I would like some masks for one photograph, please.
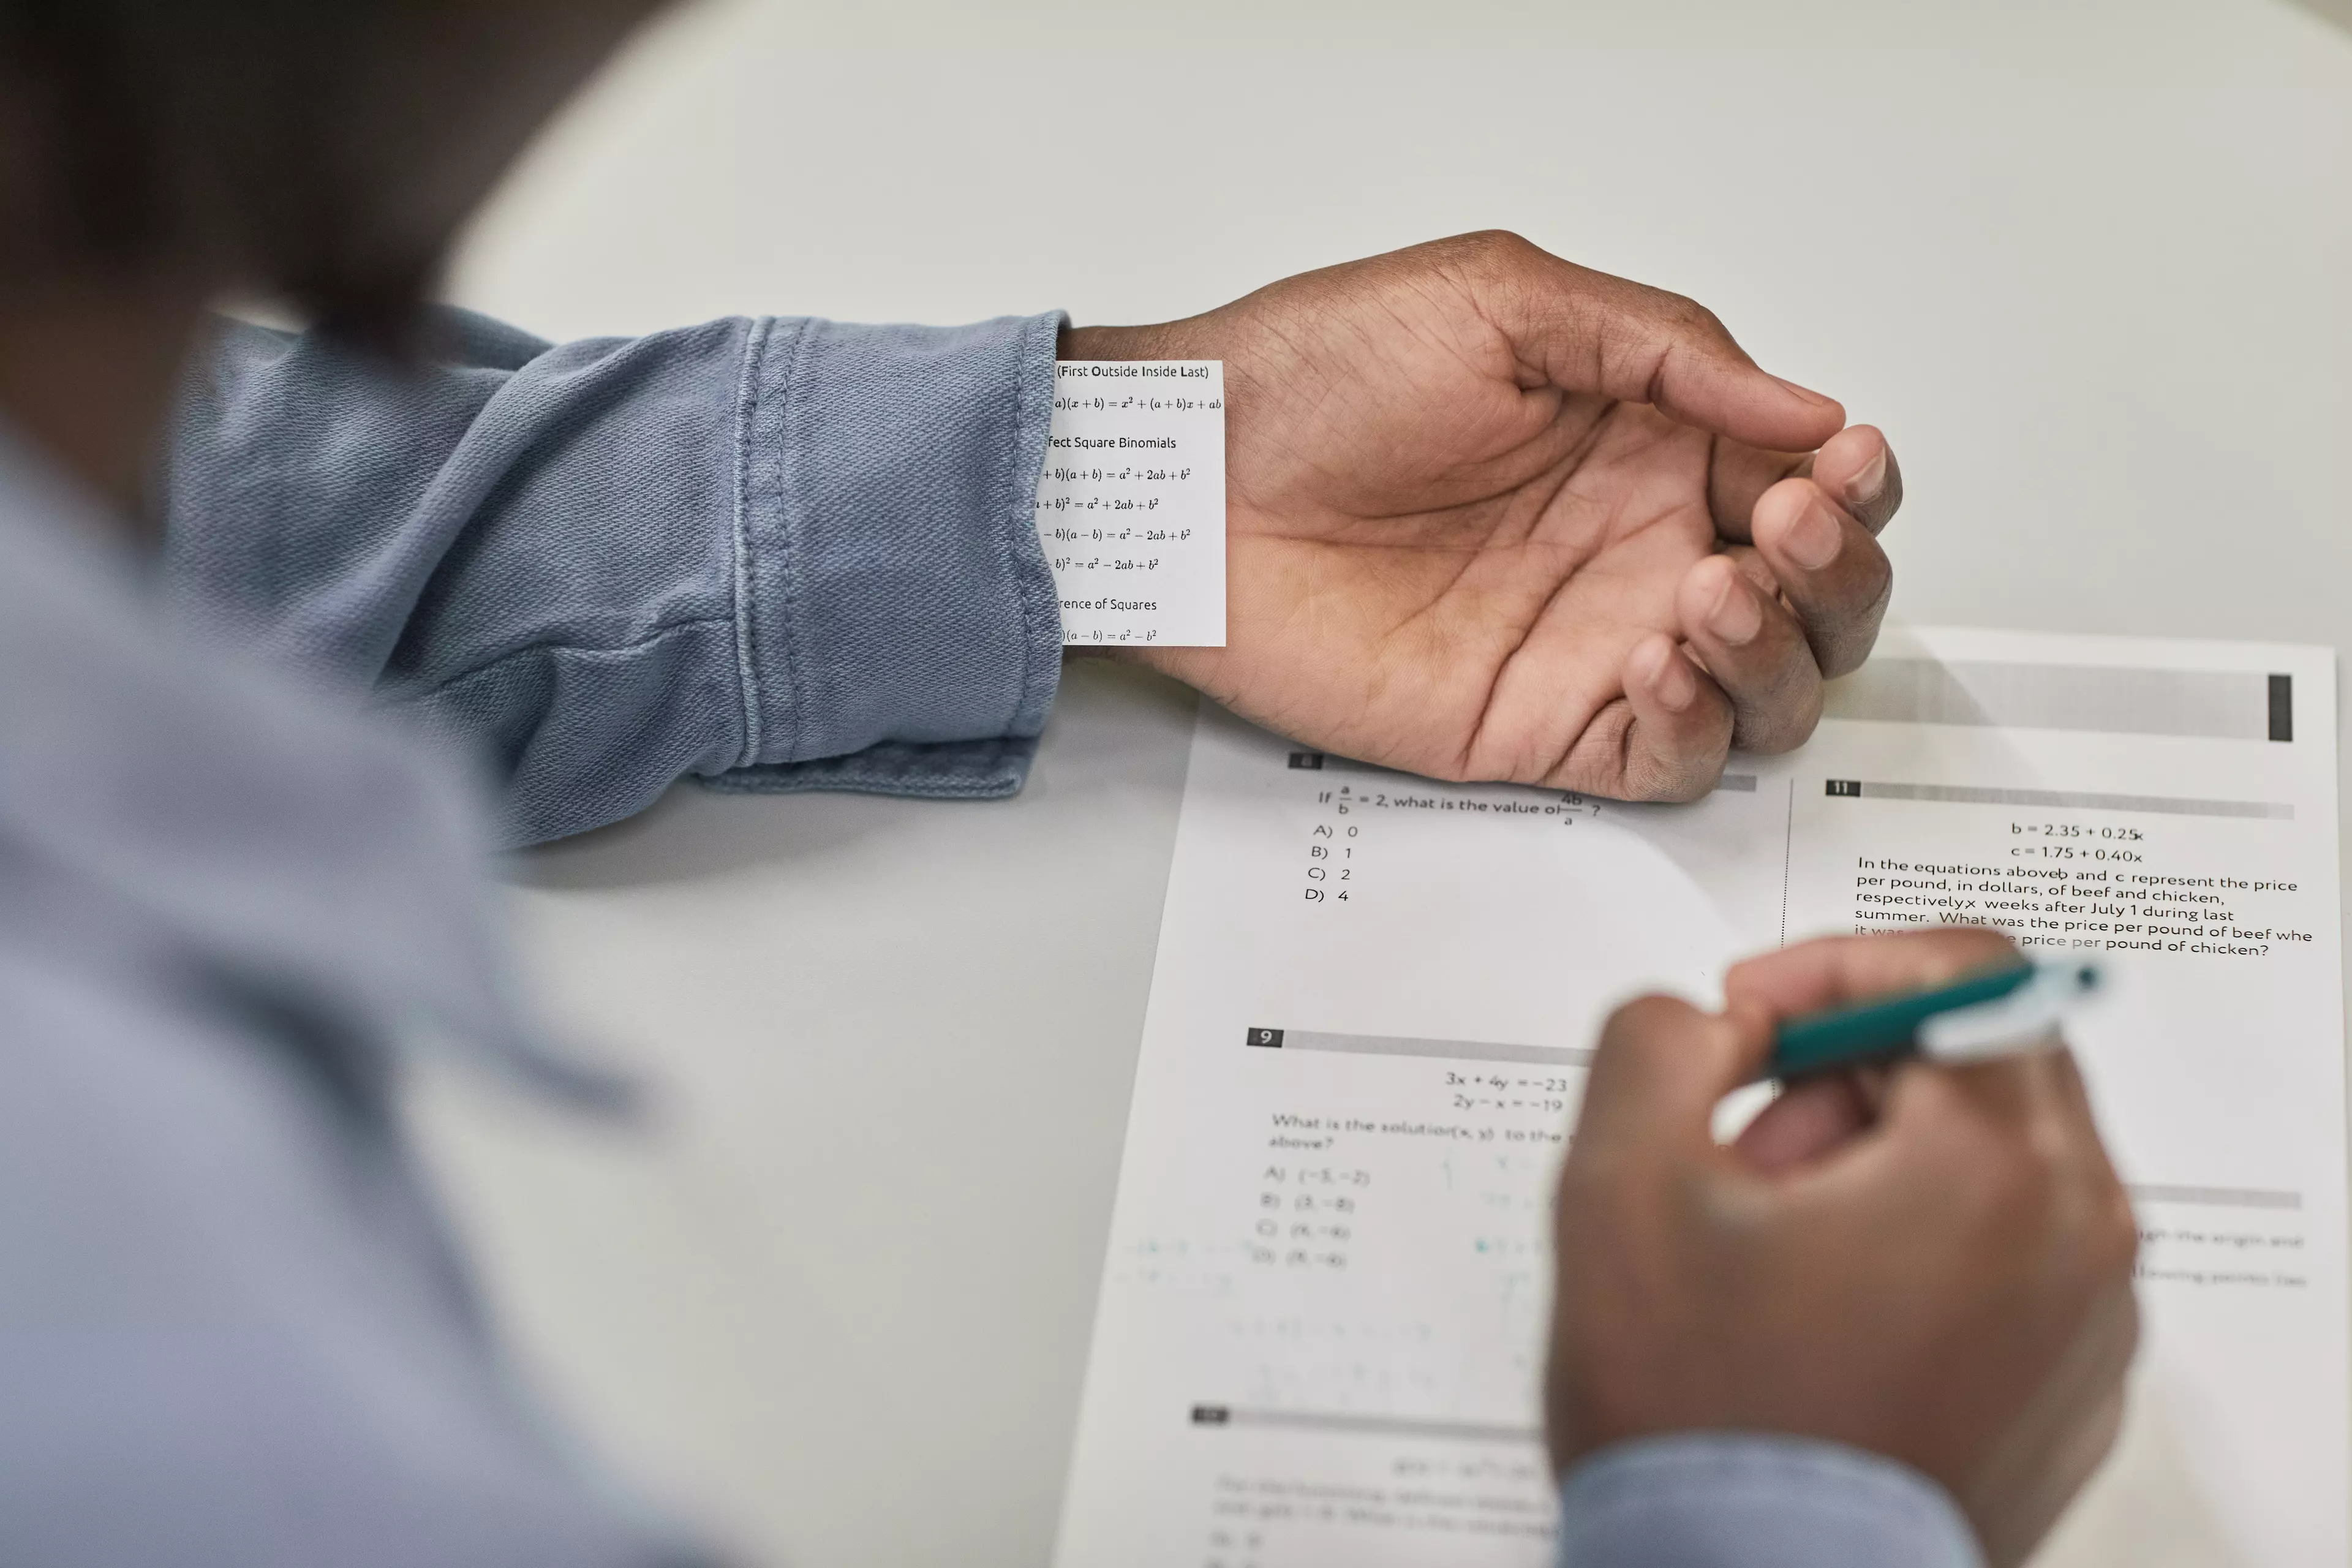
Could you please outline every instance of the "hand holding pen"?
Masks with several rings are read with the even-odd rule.
[[[1560,1470],[1603,1447],[1659,1432],[1738,1429],[1828,1440],[1898,1461],[1937,1480],[1964,1511],[1991,1564],[2021,1563],[2113,1444],[2138,1325],[2131,1284],[2137,1234],[2127,1199],[2101,1143],[2074,1062],[2043,1023],[2033,1049],[1953,1066],[1911,1054],[1867,1053],[1878,1065],[1801,1075],[1728,1147],[1715,1142],[1710,1120],[1723,1095],[1764,1075],[1793,1022],[2000,974],[2019,992],[2020,955],[1997,932],[1956,929],[1813,942],[1739,965],[1726,978],[1727,1009],[1715,1015],[1659,996],[1621,1008],[1604,1031],[1562,1178],[1557,1238],[1559,1281],[1547,1405],[1554,1463]]]

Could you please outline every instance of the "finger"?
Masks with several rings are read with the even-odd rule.
[[[1708,503],[1719,534],[1732,541],[1751,542],[1754,504],[1771,488],[1787,478],[1811,478],[1874,536],[1883,531],[1899,508],[1903,494],[1899,467],[1883,433],[1872,426],[1856,425],[1836,434],[1815,454],[1769,450],[1729,440],[1717,440],[1709,457]]]
[[[1991,929],[1957,926],[1900,932],[1821,938],[1735,964],[1725,978],[1727,1000],[1759,1007],[1777,1019],[1846,1005],[1880,995],[1933,988],[1967,974],[2022,962],[2011,939]]]
[[[1983,1200],[2032,1202],[2052,1222],[2094,1236],[2136,1237],[2127,1196],[2114,1171],[2068,1052],[2058,1049],[1952,1066],[1915,1060],[1893,1074],[1879,1122],[1883,1179],[1901,1180],[1886,1172],[1942,1171],[1924,1180],[1960,1179],[1977,1183]]]
[[[1694,563],[1678,591],[1677,610],[1682,630],[1731,703],[1734,718],[1732,745],[1769,754],[1790,750],[1811,735],[1822,705],[1822,676],[1803,627],[1779,598],[1760,592],[1734,559],[1718,553]]]
[[[1883,433],[1870,426],[1854,426],[1834,435],[1815,456],[1809,476],[1874,536],[1883,531],[1900,508],[1904,494],[1899,463]]]
[[[1577,1152],[1587,1163],[1596,1155],[1637,1154],[1673,1155],[1713,1149],[1712,1119],[1715,1107],[1725,1096],[1756,1076],[1769,1051],[1769,1022],[1751,1008],[1708,1015],[1674,997],[1650,996],[1618,1008],[1605,1026],[1590,1070],[1576,1135]]]
[[[1766,493],[1754,508],[1752,529],[1758,552],[1770,569],[1803,629],[1821,675],[1831,679],[1860,667],[1874,643],[1892,592],[1893,572],[1885,552],[1866,528],[1831,500],[1816,479],[1790,478]]]
[[[1829,1073],[1801,1081],[1775,1098],[1735,1139],[1730,1148],[1746,1164],[1759,1174],[1772,1175],[1801,1166],[1842,1145],[1874,1123],[1874,1109],[1858,1082],[1847,1073]]]
[[[1653,633],[1630,650],[1622,668],[1623,705],[1605,708],[1581,735],[1550,783],[1628,799],[1674,801],[1695,799],[1706,793],[1719,778],[1734,726],[1730,704],[1719,687],[1696,668],[1670,637]]]
[[[1844,425],[1843,411],[1834,401],[1761,371],[1713,313],[1688,299],[1568,263],[1512,235],[1486,235],[1454,241],[1481,305],[1511,340],[1518,356],[1559,387],[1654,405],[1679,421],[1762,447],[1804,452],[1819,447]]]
[[[1789,452],[1755,447],[1740,442],[1718,438],[1710,452],[1708,466],[1708,505],[1719,537],[1742,542],[1751,539],[1751,515],[1756,501],[1774,485],[1788,478],[1811,476],[1816,458],[1811,452]]]

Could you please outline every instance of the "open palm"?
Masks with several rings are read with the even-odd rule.
[[[1821,682],[1866,656],[1892,582],[1874,535],[1900,500],[1895,465],[1877,431],[1847,429],[1839,405],[1759,371],[1711,315],[1686,300],[1567,264],[1507,235],[1453,239],[1286,280],[1210,314],[1163,326],[1071,331],[1069,358],[1222,358],[1228,385],[1229,643],[1223,649],[1158,648],[1136,654],[1254,719],[1314,745],[1433,776],[1540,783],[1625,798],[1685,798],[1712,786],[1729,746],[1778,751],[1802,742],[1820,715]]]

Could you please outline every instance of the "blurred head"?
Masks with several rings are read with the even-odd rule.
[[[169,277],[195,290],[236,289],[284,296],[323,321],[380,342],[397,339],[432,285],[457,231],[542,121],[661,0],[0,0],[0,290],[18,291],[68,278],[83,283]]]

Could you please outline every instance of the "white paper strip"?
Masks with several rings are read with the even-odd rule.
[[[1225,646],[1224,388],[1222,362],[1081,362],[1057,363],[1047,454],[1034,504],[1039,535],[1055,579],[1066,645]]]

